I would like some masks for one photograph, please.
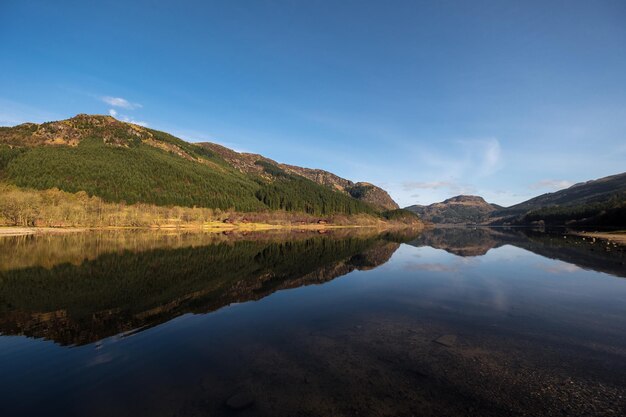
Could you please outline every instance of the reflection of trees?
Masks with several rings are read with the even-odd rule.
[[[200,246],[157,247],[141,251],[108,252],[82,262],[62,263],[47,267],[37,266],[0,272],[0,330],[6,334],[20,334],[51,339],[62,344],[85,344],[119,333],[155,325],[187,312],[203,313],[215,310],[232,303],[260,299],[278,290],[324,282],[345,274],[355,269],[369,269],[386,262],[400,244],[376,236],[364,237],[307,236],[288,240],[226,240]]]

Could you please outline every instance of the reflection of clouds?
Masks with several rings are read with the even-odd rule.
[[[454,272],[459,272],[464,268],[478,265],[481,261],[476,258],[455,257],[452,262],[447,263],[441,262],[426,262],[422,263],[409,261],[404,264],[404,269],[408,271],[418,271],[441,272],[453,273]]]
[[[450,265],[442,263],[412,263],[410,262],[406,264],[404,269],[408,271],[419,271],[442,272],[458,272],[459,269],[457,265]]]
[[[548,264],[537,264],[538,268],[549,273],[555,274],[570,273],[575,272],[581,269],[581,268],[573,264],[565,263],[566,262],[555,261],[554,263]]]
[[[455,263],[457,263],[462,266],[476,266],[480,264],[481,262],[480,257],[458,257],[458,255],[455,259]]]
[[[104,353],[106,354],[100,354],[95,356],[94,358],[87,362],[86,366],[89,367],[108,363],[114,360],[114,356],[108,353]]]

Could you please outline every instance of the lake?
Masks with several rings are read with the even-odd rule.
[[[353,231],[229,234],[138,232],[94,232],[0,238],[0,416],[541,416],[626,416],[626,248],[555,232],[520,229],[469,228],[398,232]]]

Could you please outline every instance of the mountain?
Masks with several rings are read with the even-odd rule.
[[[547,193],[512,206],[495,212],[491,214],[491,222],[499,223],[518,224],[539,223],[550,224],[587,225],[598,225],[615,226],[626,225],[626,172],[582,183],[576,184],[566,189],[551,193]]]
[[[399,208],[385,191],[371,184],[353,182],[339,177],[329,172],[281,164],[259,155],[241,154],[216,144],[199,144],[189,143],[164,132],[120,121],[110,116],[80,114],[70,119],[40,124],[27,123],[13,127],[0,127],[0,181],[20,187],[41,190],[56,188],[72,193],[85,192],[90,196],[100,197],[106,202],[129,204],[141,203],[162,206],[201,207],[246,212],[276,210],[305,213],[316,216],[365,214],[380,218],[382,211]]]
[[[219,144],[205,142],[197,144],[219,155],[243,173],[260,175],[272,180],[283,173],[304,177],[314,182],[353,197],[358,200],[368,203],[382,210],[392,210],[399,209],[398,205],[385,190],[370,183],[360,182],[355,183],[324,170],[299,167],[294,165],[282,164],[258,154],[236,152]],[[268,165],[278,167],[280,171],[273,173],[267,169]]]
[[[435,203],[428,206],[413,205],[406,208],[420,216],[423,220],[431,223],[454,224],[530,225],[609,226],[626,226],[626,173],[622,173],[573,185],[566,189],[551,193],[547,193],[509,207],[503,207],[488,203],[482,197],[472,196],[456,196],[439,203]]]
[[[427,206],[419,205],[415,205],[407,207],[405,209],[418,214],[422,220],[432,223],[459,224],[476,223],[481,223],[494,211],[501,209],[501,207],[494,204],[487,203],[481,196],[462,195],[450,198],[442,202],[432,204]]]

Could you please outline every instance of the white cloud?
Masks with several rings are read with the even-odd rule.
[[[131,110],[142,107],[142,105],[138,103],[133,103],[123,98],[119,97],[104,96],[100,99],[111,106],[118,107],[126,109]]]
[[[530,185],[529,188],[534,189],[543,189],[558,190],[567,188],[575,184],[572,181],[562,180],[544,179]]]
[[[139,121],[124,115],[120,115],[120,120],[124,122],[130,123],[145,127],[148,127],[148,123],[144,121]]]
[[[133,103],[123,98],[119,97],[104,96],[99,99],[111,106],[121,108],[128,110],[132,110],[143,107],[140,103]],[[145,127],[147,127],[148,123],[144,121],[133,119],[135,118],[119,113],[115,108],[111,108],[107,111],[109,115],[116,118],[121,121],[134,124]]]

